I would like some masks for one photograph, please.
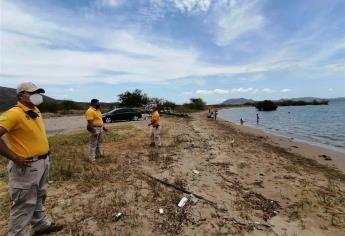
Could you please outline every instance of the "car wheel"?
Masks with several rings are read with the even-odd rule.
[[[132,120],[135,121],[137,121],[139,119],[138,116],[134,115],[136,116],[133,116]]]
[[[113,120],[109,117],[106,117],[105,122],[107,123],[111,123],[112,121]]]

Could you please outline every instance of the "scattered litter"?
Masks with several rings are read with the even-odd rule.
[[[178,204],[178,207],[182,208],[182,206],[183,208],[188,200],[188,198],[184,197],[183,197]]]
[[[198,170],[193,170],[193,173],[197,175],[200,173]]]
[[[233,138],[230,142],[231,147],[233,147],[233,146],[235,142],[235,140]]]
[[[50,184],[54,183],[54,181],[48,181],[49,185]]]
[[[324,160],[332,160],[332,158],[331,157],[324,154],[318,156],[324,158]]]
[[[199,201],[198,200],[193,194],[190,194],[189,197],[191,201],[195,204]]]
[[[159,211],[160,214],[163,214],[164,213],[164,209],[162,208],[160,208]]]
[[[113,213],[112,215],[112,219],[113,221],[117,221],[121,218],[123,214],[120,212],[116,213]]]
[[[63,206],[65,205],[65,200],[63,199],[59,199],[58,201],[58,205]]]
[[[261,180],[257,180],[252,183],[252,184],[258,187],[263,188],[264,188],[263,183],[263,181]]]

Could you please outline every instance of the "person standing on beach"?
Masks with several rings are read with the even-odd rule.
[[[241,125],[243,125],[244,121],[241,117],[240,120]]]
[[[214,112],[214,120],[217,120],[218,111],[217,107]]]
[[[51,222],[48,217],[43,205],[47,196],[49,163],[49,146],[44,124],[41,113],[36,106],[44,102],[41,93],[45,93],[44,89],[38,87],[34,84],[30,82],[25,82],[18,85],[16,93],[17,93],[18,103],[12,108],[0,115],[0,154],[10,160],[7,168],[9,179],[9,190],[12,203],[10,213],[8,235],[22,235],[26,236],[30,235],[30,224],[35,236],[36,235],[59,231],[64,227]]]
[[[148,126],[152,126],[150,138],[151,138],[151,141],[150,146],[154,146],[161,147],[161,143],[160,132],[161,131],[160,124],[160,116],[158,112],[157,105],[153,105],[152,108],[152,116],[151,121],[148,125]]]
[[[103,131],[107,132],[107,130],[103,125],[102,114],[100,110],[100,103],[98,99],[92,99],[91,102],[89,109],[86,111],[85,115],[87,122],[87,129],[90,133],[90,145],[89,160],[92,162],[96,161],[96,157],[101,157],[101,146]]]
[[[257,112],[256,117],[256,121],[258,125],[259,123],[259,116]]]

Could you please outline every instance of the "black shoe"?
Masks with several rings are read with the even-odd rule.
[[[150,147],[154,147],[155,145],[155,143],[151,143],[150,146]]]
[[[50,223],[52,224],[47,227],[43,229],[36,231],[35,231],[33,235],[35,236],[36,235],[48,234],[53,232],[57,232],[63,229],[63,226],[58,224],[52,223]]]

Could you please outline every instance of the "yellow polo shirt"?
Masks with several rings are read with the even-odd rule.
[[[87,121],[92,121],[92,124],[95,126],[101,126],[103,125],[102,114],[100,110],[101,109],[96,109],[92,107],[91,107],[86,111],[85,116]]]
[[[158,112],[159,111],[154,111],[152,114],[151,122],[153,126],[161,125],[160,124],[160,116]]]
[[[41,155],[48,153],[49,149],[48,139],[47,138],[44,123],[39,110],[36,106],[33,111],[40,115],[35,119],[30,118],[25,112],[31,109],[22,104],[23,103],[18,102],[16,106],[12,108],[0,115],[0,126],[7,130],[5,141],[11,151],[24,158],[26,158]]]

